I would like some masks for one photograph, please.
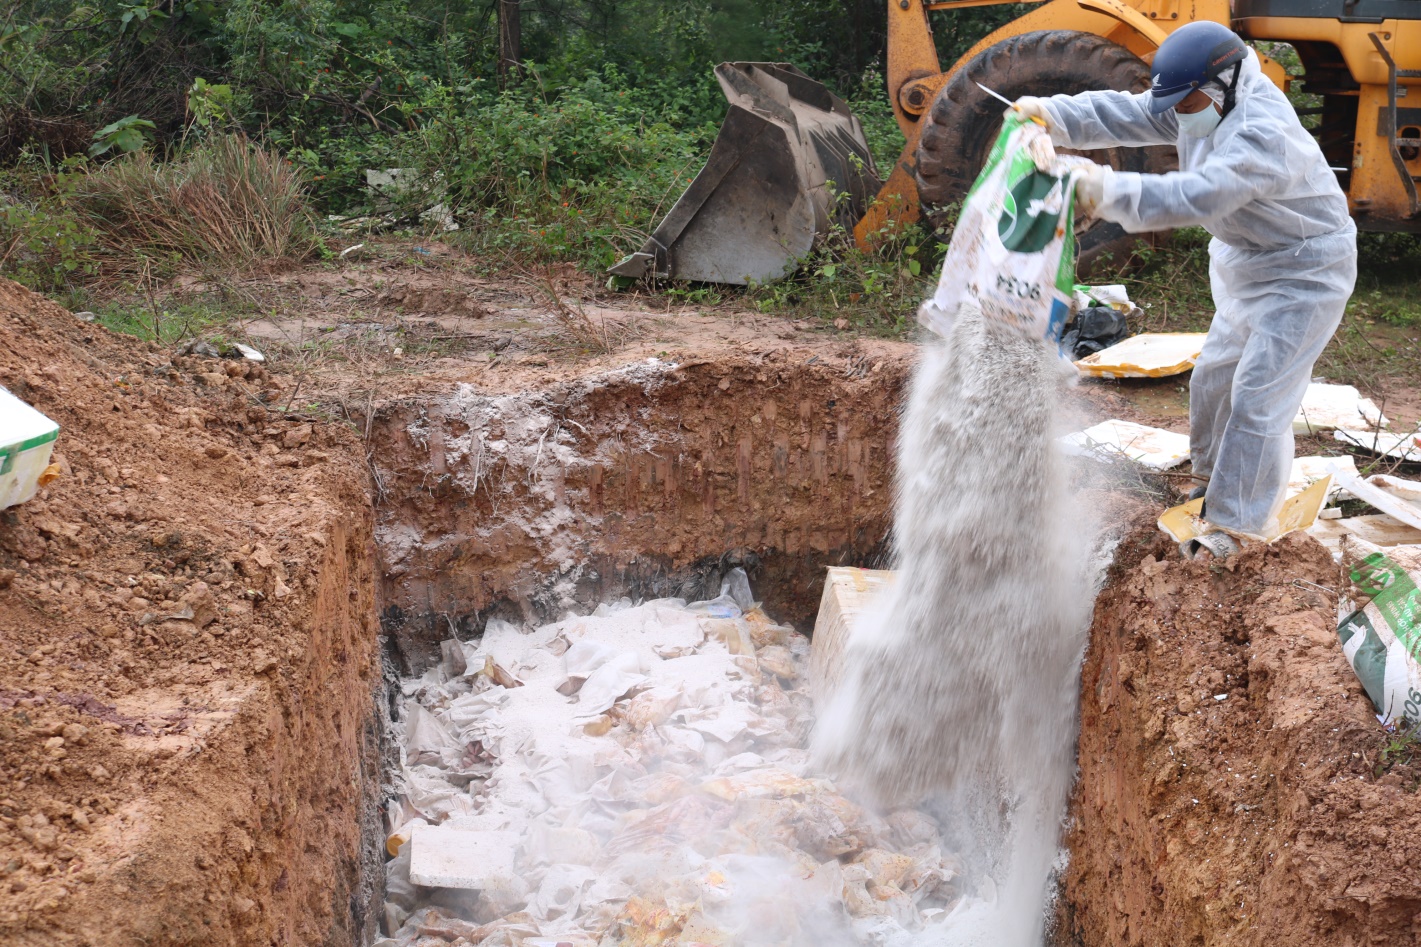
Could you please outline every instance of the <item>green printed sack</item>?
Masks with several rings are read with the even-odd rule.
[[[1075,179],[1092,163],[1081,157],[1056,155],[1047,131],[1040,125],[1009,114],[982,170],[964,202],[946,256],[936,292],[919,310],[919,323],[943,336],[948,335],[962,303],[976,305],[987,319],[1005,323],[1026,334],[1058,341],[1072,310],[1075,276],[1076,245],[1073,231]]]
[[[1421,723],[1421,546],[1397,547],[1386,551],[1349,536],[1343,545],[1344,567],[1348,568],[1352,588],[1340,598],[1338,635],[1345,655],[1370,698],[1383,725],[1405,718],[1411,724]]]

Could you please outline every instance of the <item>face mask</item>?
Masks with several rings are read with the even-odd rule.
[[[1197,138],[1207,138],[1221,121],[1223,117],[1212,104],[1196,113],[1176,113],[1179,129],[1181,136]]]

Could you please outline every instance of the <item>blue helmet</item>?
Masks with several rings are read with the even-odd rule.
[[[1225,91],[1225,102],[1222,110],[1225,115],[1233,108],[1235,89],[1242,64],[1248,55],[1248,48],[1240,37],[1225,26],[1212,21],[1196,21],[1181,26],[1167,37],[1156,52],[1151,67],[1152,82],[1150,111],[1156,114],[1169,110],[1192,92],[1211,81],[1216,81]],[[1231,68],[1232,77],[1228,84],[1218,77]]]

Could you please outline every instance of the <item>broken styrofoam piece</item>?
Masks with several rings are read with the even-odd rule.
[[[1403,433],[1369,430],[1339,429],[1334,432],[1334,438],[1342,443],[1393,459],[1408,462],[1421,462],[1421,432],[1414,430]]]
[[[1421,482],[1409,480],[1387,475],[1376,475],[1370,478],[1370,482],[1377,487],[1386,491],[1414,506],[1421,510]]]
[[[405,168],[390,168],[388,169],[365,169],[366,187],[372,192],[382,197],[401,198],[412,195],[442,194],[444,190],[444,175],[440,170],[424,177],[417,169]]]
[[[1374,477],[1369,481],[1339,471],[1335,465],[1329,471],[1352,495],[1408,526],[1421,529],[1421,505],[1412,502],[1412,491],[1421,491],[1421,484],[1389,477]],[[1398,484],[1402,485],[1399,492],[1395,492]]]
[[[233,348],[244,358],[251,361],[261,363],[266,361],[264,354],[255,348],[241,343],[233,343]]]
[[[452,210],[445,203],[438,203],[420,213],[419,218],[421,222],[437,229],[442,232],[454,232],[460,230],[460,226],[457,222]]]
[[[1297,458],[1293,461],[1286,495],[1291,496],[1301,493],[1314,483],[1329,475],[1329,465],[1335,465],[1343,472],[1355,476],[1359,475],[1354,460],[1350,455],[1335,457],[1317,455]],[[1349,497],[1340,481],[1334,477],[1326,502],[1335,502]]]
[[[1314,383],[1308,386],[1297,415],[1292,423],[1295,434],[1308,435],[1341,428],[1354,429],[1361,425],[1370,429],[1385,428],[1389,423],[1372,400],[1362,397],[1356,386]]]
[[[1330,550],[1336,559],[1340,556],[1342,538],[1354,536],[1383,548],[1389,548],[1400,545],[1412,545],[1421,544],[1421,530],[1401,522],[1386,514],[1371,514],[1338,519],[1320,520],[1306,531]]]
[[[517,833],[498,831],[467,831],[440,825],[417,825],[412,825],[410,877],[415,884],[431,887],[483,890],[504,887],[515,877],[515,858],[521,839]]]
[[[1154,470],[1165,470],[1178,465],[1189,458],[1190,445],[1188,436],[1123,420],[1108,420],[1081,431],[1066,435],[1058,440],[1067,453],[1109,462],[1122,457]]]
[[[365,174],[367,189],[372,196],[390,203],[407,206],[425,202],[431,202],[418,215],[421,223],[444,232],[456,231],[460,229],[452,210],[443,199],[446,193],[443,172],[437,171],[425,176],[415,169],[405,168],[366,169]]]
[[[1192,369],[1202,349],[1206,333],[1145,333],[1128,339],[1076,362],[1076,366],[1083,375],[1104,378],[1152,378],[1176,375]]]

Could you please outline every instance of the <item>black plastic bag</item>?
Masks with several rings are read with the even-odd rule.
[[[1081,309],[1062,337],[1062,349],[1074,359],[1078,360],[1114,345],[1129,337],[1130,333],[1125,315],[1106,305]]]

